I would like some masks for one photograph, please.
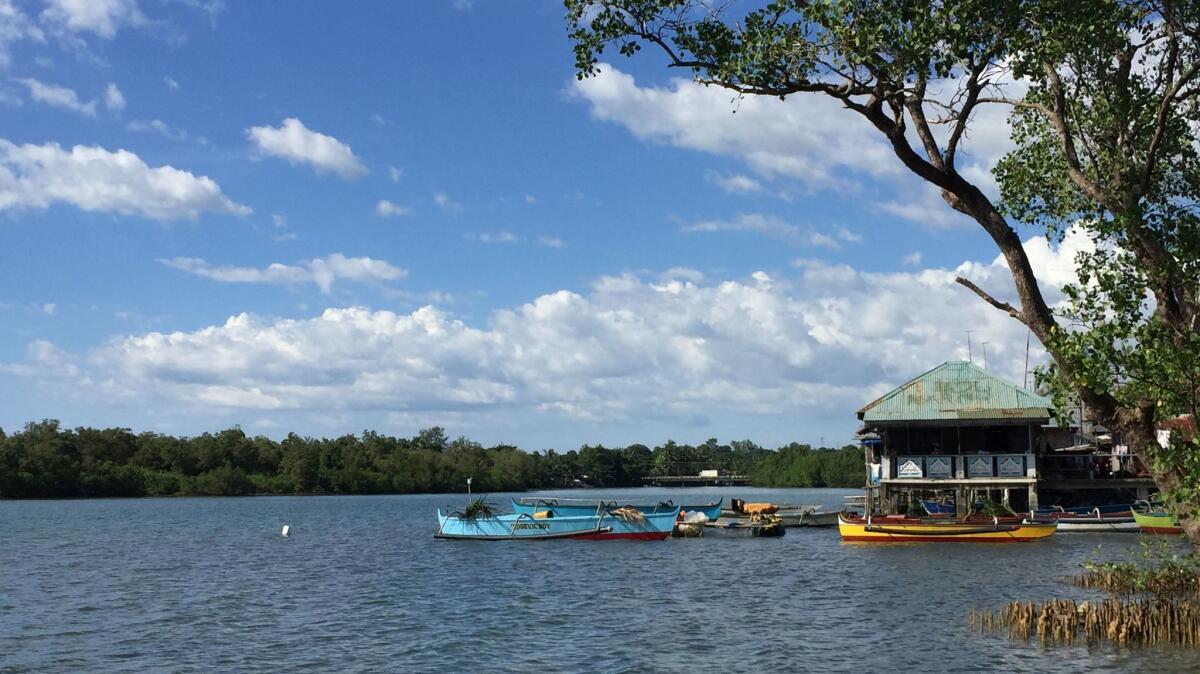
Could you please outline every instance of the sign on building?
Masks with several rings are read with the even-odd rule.
[[[923,473],[920,464],[910,459],[903,462],[898,468],[897,476],[902,479],[923,478]]]
[[[992,477],[992,457],[987,455],[968,458],[968,477]]]
[[[1023,464],[1022,457],[1006,456],[997,458],[998,468],[998,475],[1001,477],[1024,477],[1025,473]]]
[[[950,457],[940,456],[926,457],[926,475],[930,478],[947,478],[951,477],[951,467],[952,465]]]

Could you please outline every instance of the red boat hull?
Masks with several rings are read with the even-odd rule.
[[[1156,527],[1142,526],[1141,529],[1142,533],[1161,535],[1175,535],[1183,533],[1181,527]]]

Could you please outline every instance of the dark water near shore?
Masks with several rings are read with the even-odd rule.
[[[1060,581],[1090,558],[1125,558],[1139,535],[1063,534],[1041,543],[997,545],[869,545],[841,543],[835,530],[791,529],[783,539],[488,543],[433,540],[435,507],[462,503],[462,496],[394,496],[0,502],[0,672],[417,671],[957,671],[986,669],[1056,671],[1197,671],[1200,652],[1069,648],[1047,649],[974,633],[965,622],[970,608],[995,608],[1010,600],[1097,596]],[[610,491],[647,499],[660,494],[684,501],[707,499],[707,494],[838,506],[847,490],[704,490]],[[278,535],[284,522],[293,526],[290,539]],[[599,497],[601,492],[574,492],[570,496]]]

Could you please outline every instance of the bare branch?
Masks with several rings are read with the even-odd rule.
[[[963,277],[957,277],[955,282],[966,287],[992,306],[1007,313],[1012,317],[1025,324],[1026,322],[1022,314],[1016,309],[1006,302],[1001,302],[993,297],[969,280]]]

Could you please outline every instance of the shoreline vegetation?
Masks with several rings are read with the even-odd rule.
[[[370,431],[331,438],[303,437],[293,433],[281,440],[249,435],[237,427],[187,438],[119,428],[62,428],[57,420],[27,423],[22,430],[9,434],[0,428],[0,499],[141,497],[152,496],[346,495],[466,492],[466,478],[473,478],[474,490],[493,492],[590,486],[609,488],[640,486],[644,477],[667,475],[693,475],[706,468],[749,476],[755,487],[861,487],[863,480],[863,459],[860,447],[816,448],[795,442],[771,451],[745,439],[721,445],[715,438],[694,447],[669,441],[653,448],[640,444],[614,448],[588,444],[571,451],[526,451],[508,443],[487,447],[463,437],[450,439],[441,427],[428,428],[411,437],[389,436]]]

